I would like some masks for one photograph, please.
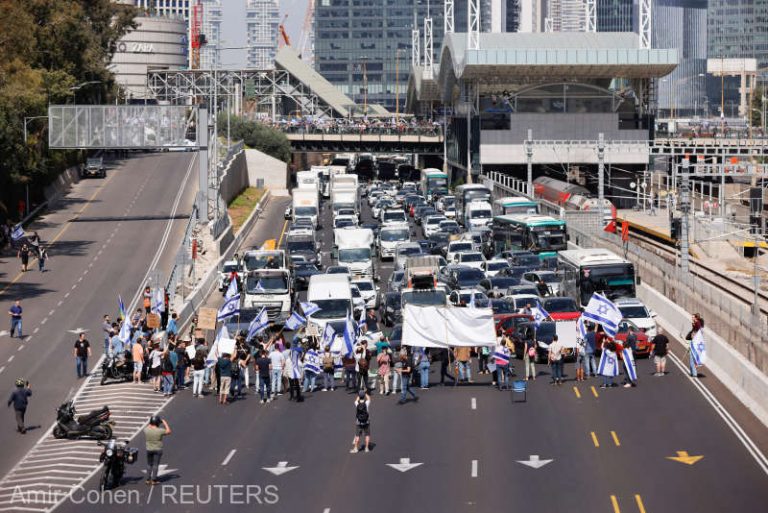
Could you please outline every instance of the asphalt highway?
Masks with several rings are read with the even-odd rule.
[[[128,482],[116,494],[89,501],[83,496],[63,504],[58,511],[71,512],[140,509],[147,512],[248,511],[343,513],[408,511],[457,512],[525,511],[530,513],[563,511],[623,513],[699,512],[708,513],[763,511],[768,500],[768,467],[748,450],[749,443],[720,417],[724,410],[732,413],[763,454],[766,450],[766,430],[711,377],[699,383],[714,391],[717,409],[682,371],[670,362],[667,377],[652,377],[651,361],[638,361],[639,386],[635,388],[600,389],[598,379],[575,383],[573,364],[566,364],[567,383],[559,388],[549,384],[549,369],[538,365],[539,378],[531,384],[526,399],[490,387],[488,376],[477,377],[474,385],[416,390],[421,400],[398,406],[395,396],[373,395],[371,410],[373,452],[349,454],[354,428],[353,396],[342,390],[307,394],[304,404],[289,403],[286,395],[265,406],[252,394],[227,406],[218,406],[213,397],[193,399],[188,391],[178,395],[162,413],[174,431],[165,444],[162,484],[149,489],[143,482],[144,456],[128,470]],[[285,224],[280,221],[284,203],[272,201],[245,245],[259,245],[263,240],[280,237]],[[330,213],[324,212],[324,251],[331,249]],[[392,264],[381,266],[381,284],[385,284]],[[439,380],[439,368],[433,364],[431,382]],[[94,489],[97,481],[91,479],[85,490]],[[144,450],[141,435],[133,443]],[[212,304],[220,303],[220,294],[214,293]]]
[[[77,336],[67,330],[84,329],[93,349],[88,369],[94,366],[103,352],[103,336],[100,328],[102,316],[107,313],[114,319],[118,310],[117,296],[121,294],[127,307],[141,288],[148,269],[158,255],[157,264],[167,275],[191,211],[196,185],[196,161],[192,153],[133,154],[128,159],[108,161],[107,179],[89,179],[79,182],[54,210],[32,225],[49,249],[48,271],[40,274],[34,262],[29,273],[20,274],[18,260],[7,252],[0,261],[0,309],[4,317],[0,329],[7,330],[8,320],[7,312],[14,300],[21,300],[23,310],[24,341],[4,335],[0,339],[0,389],[9,394],[17,377],[30,380],[33,393],[27,413],[27,425],[35,428],[23,436],[16,433],[12,410],[5,410],[0,437],[0,475],[4,475],[35,443],[55,419],[55,408],[75,392],[81,381],[76,378],[73,346]],[[165,251],[157,252],[165,242]]]

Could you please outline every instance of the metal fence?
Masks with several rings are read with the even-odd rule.
[[[166,285],[166,290],[169,296],[169,303],[173,304],[177,288],[179,284],[184,278],[184,273],[187,267],[194,264],[192,257],[192,242],[199,219],[199,215],[197,207],[197,197],[184,233],[183,239],[174,259],[174,264],[169,276],[169,279]]]

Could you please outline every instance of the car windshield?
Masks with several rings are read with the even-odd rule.
[[[482,262],[483,258],[482,254],[478,253],[463,253],[459,255],[460,262],[464,263],[467,262]]]
[[[501,290],[505,290],[512,286],[518,285],[520,282],[519,278],[511,277],[495,277],[490,280],[491,288],[496,288]]]
[[[229,274],[235,271],[238,271],[238,265],[236,264],[225,264],[222,269],[222,273]]]
[[[510,266],[507,262],[489,262],[486,266],[487,270],[492,271],[497,271]]]
[[[318,269],[316,265],[311,263],[305,262],[297,262],[294,266],[294,270],[297,271],[301,272],[308,271],[317,271]]]
[[[410,256],[417,255],[421,253],[421,248],[420,246],[418,247],[401,247],[397,249],[397,252],[399,256]]]
[[[442,219],[438,217],[427,218],[426,223],[428,225],[438,225],[441,223]]]
[[[321,319],[343,318],[347,316],[350,310],[350,301],[346,299],[315,299],[311,301],[321,309],[311,315],[312,318]]]
[[[351,294],[353,298],[360,298],[362,297],[360,291],[357,287],[352,287],[351,290]]]
[[[297,206],[294,210],[296,216],[313,216],[317,214],[317,208],[314,206]]]
[[[483,210],[477,209],[479,210],[472,210],[470,213],[470,217],[474,219],[483,219],[490,218],[491,216],[491,212],[490,210],[482,209]]]
[[[311,240],[289,240],[286,244],[287,248],[289,252],[304,251],[315,251],[315,243]]]
[[[470,288],[476,286],[479,282],[485,278],[484,273],[478,269],[467,269],[461,270],[457,272],[457,281],[459,286],[463,288]]]
[[[361,292],[362,291],[375,291],[374,286],[372,282],[355,282],[355,284]]]
[[[406,221],[406,218],[404,212],[396,211],[392,212],[392,211],[385,212],[383,217],[384,221]]]
[[[402,271],[396,271],[391,275],[390,282],[393,283],[398,283],[402,281],[404,277],[404,272]]]
[[[400,309],[401,305],[401,296],[398,292],[393,294],[387,294],[385,302],[388,307],[396,309]]]
[[[473,243],[467,242],[463,242],[459,243],[455,243],[450,245],[450,251],[453,252],[471,251],[473,249],[472,244]]]
[[[451,228],[458,227],[458,224],[454,221],[441,221],[439,225],[442,230],[443,230]]]
[[[382,230],[380,233],[380,240],[387,242],[400,241],[404,241],[409,239],[409,233],[408,229],[399,229],[395,230]]]
[[[248,294],[279,294],[288,292],[287,280],[285,276],[277,274],[279,275],[258,275],[248,276],[246,283],[246,290]]]
[[[352,249],[340,249],[338,252],[338,256],[339,262],[358,262],[369,261],[371,258],[371,252],[370,248],[356,248]]]
[[[334,224],[335,229],[336,228],[342,228],[351,227],[355,226],[355,224],[352,220],[346,219],[337,219]]]
[[[629,319],[638,318],[645,318],[650,317],[649,313],[644,306],[620,306],[619,308],[624,318],[631,318]]]
[[[533,287],[519,287],[514,290],[514,294],[518,295],[519,294],[526,294],[531,295],[538,296],[539,292],[537,288]]]
[[[438,289],[433,290],[418,290],[403,292],[402,297],[402,304],[404,305],[408,304],[420,306],[438,306],[446,304],[446,296],[445,291]]]
[[[515,257],[515,261],[517,265],[528,266],[537,266],[540,264],[540,260],[538,256],[534,255],[520,255]]]
[[[549,298],[545,300],[543,305],[545,310],[549,312],[577,312],[579,311],[575,302],[572,298],[560,297],[562,298]]]
[[[511,314],[515,313],[514,309],[513,309],[511,304],[504,300],[498,299],[490,300],[490,305],[492,309],[494,314]]]
[[[550,274],[546,273],[548,274],[542,274],[538,276],[546,283],[558,283],[560,282],[560,278],[555,274]]]
[[[449,241],[450,236],[448,233],[444,232],[437,232],[430,235],[429,240],[430,240],[437,243],[445,243]]]

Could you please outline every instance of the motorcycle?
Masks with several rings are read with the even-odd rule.
[[[70,400],[61,405],[57,410],[57,420],[53,430],[53,436],[57,439],[76,439],[88,437],[100,440],[106,440],[112,438],[112,426],[114,423],[109,420],[111,413],[108,406],[92,411],[86,415],[77,416],[76,410],[72,401]]]
[[[128,446],[129,440],[120,441],[115,439],[110,439],[105,442],[100,441],[96,443],[103,448],[102,452],[99,457],[99,461],[103,464],[103,469],[100,481],[100,487],[101,491],[115,488],[119,486],[125,471],[125,464],[132,464],[136,462],[139,450]]]
[[[133,362],[128,358],[120,359],[116,357],[106,356],[102,364],[102,374],[100,384],[104,385],[108,379],[126,381],[131,381],[133,378]]]

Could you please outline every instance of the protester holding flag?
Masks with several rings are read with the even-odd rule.
[[[509,387],[510,371],[510,361],[511,355],[509,347],[507,345],[507,340],[504,336],[495,348],[493,357],[495,361],[498,386],[499,391]]]
[[[553,335],[553,339],[549,346],[549,351],[548,360],[552,369],[552,379],[551,384],[562,385],[564,369],[563,354],[564,348],[557,335]]]
[[[702,332],[704,326],[704,322],[700,314],[697,313],[692,316],[692,325],[691,329],[685,338],[689,343],[688,351],[689,355],[689,370],[691,377],[698,378],[698,372],[697,368],[701,366],[705,357],[705,349],[704,340]]]
[[[314,392],[316,388],[316,379],[321,370],[320,363],[320,357],[313,343],[306,352],[304,356],[304,369],[303,392]]]
[[[603,378],[603,383],[600,388],[606,388],[615,386],[613,381],[614,377],[618,375],[619,369],[618,359],[616,353],[617,348],[614,340],[610,337],[606,337],[603,341],[601,358],[598,367],[598,372]]]
[[[30,252],[29,246],[26,243],[21,246],[18,253],[18,257],[21,262],[21,269],[23,273],[28,271]]]

